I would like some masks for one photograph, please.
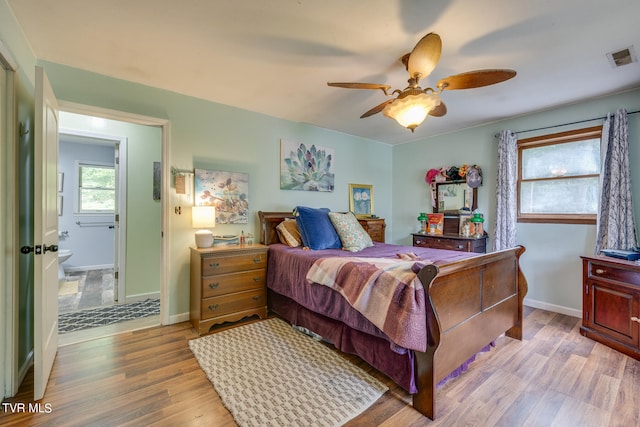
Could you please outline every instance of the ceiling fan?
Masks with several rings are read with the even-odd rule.
[[[441,55],[442,43],[440,36],[435,33],[429,33],[418,42],[410,53],[405,54],[401,59],[409,74],[408,85],[404,90],[397,89],[390,93],[391,85],[368,83],[351,83],[327,82],[328,86],[354,89],[365,89],[382,90],[386,96],[398,95],[387,100],[364,113],[360,118],[365,118],[381,112],[387,117],[395,119],[398,123],[412,131],[424,121],[428,115],[439,117],[444,116],[448,110],[439,95],[445,90],[470,89],[496,84],[515,77],[516,71],[508,69],[491,69],[479,70],[453,75],[439,80],[436,84],[436,89],[428,88],[422,89],[419,85],[419,81],[429,75],[435,68]]]

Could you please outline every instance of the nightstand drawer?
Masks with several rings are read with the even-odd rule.
[[[236,255],[209,257],[203,257],[202,262],[202,275],[206,276],[229,273],[241,271],[266,268],[266,261],[267,259],[266,252],[262,253],[257,253],[240,255]]]
[[[207,319],[245,310],[266,306],[266,293],[263,288],[258,290],[248,291],[210,298],[203,299],[201,307],[201,319]]]
[[[608,264],[604,263],[599,264],[592,261],[590,264],[589,273],[589,277],[597,277],[612,281],[621,282],[632,285],[640,286],[640,274],[631,270],[617,267],[615,264],[611,263]]]
[[[427,239],[422,239],[418,238],[414,240],[414,244],[417,246],[459,251],[468,251],[468,247],[467,242],[455,240],[444,239],[432,237]]]
[[[237,292],[240,292],[253,289],[263,289],[266,281],[266,269],[253,270],[237,273],[224,274],[213,276],[203,277],[202,282],[202,297],[205,298]]]

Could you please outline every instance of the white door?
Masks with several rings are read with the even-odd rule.
[[[35,104],[34,173],[34,326],[34,399],[38,400],[43,397],[56,354],[58,345],[58,280],[57,276],[58,268],[57,248],[58,242],[58,194],[57,190],[58,168],[58,110],[57,101],[42,67],[36,67]]]

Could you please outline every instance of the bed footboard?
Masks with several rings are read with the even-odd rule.
[[[527,291],[527,283],[519,267],[519,258],[525,250],[522,246],[513,248],[438,266],[432,265],[425,266],[418,275],[427,293],[427,309],[428,341],[426,353],[416,352],[416,364],[418,393],[413,396],[413,407],[431,419],[436,417],[435,395],[437,383],[480,350],[505,332],[508,337],[522,340],[522,303]]]

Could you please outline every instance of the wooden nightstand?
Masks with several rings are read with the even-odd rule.
[[[364,229],[370,236],[374,242],[378,242],[385,243],[385,229],[386,227],[385,220],[381,218],[359,218],[358,221]]]
[[[603,256],[583,256],[583,318],[580,330],[581,334],[634,358],[640,360],[640,265],[634,262]]]
[[[441,249],[453,250],[466,252],[485,253],[487,237],[485,236],[477,238],[465,237],[455,234],[431,235],[427,234],[413,233],[413,246],[426,247]]]
[[[267,247],[259,244],[249,245],[230,245],[199,249],[191,248],[190,311],[190,321],[199,334],[207,333],[212,326],[219,323],[238,321],[248,316],[257,315],[262,318],[267,317],[266,282]]]

